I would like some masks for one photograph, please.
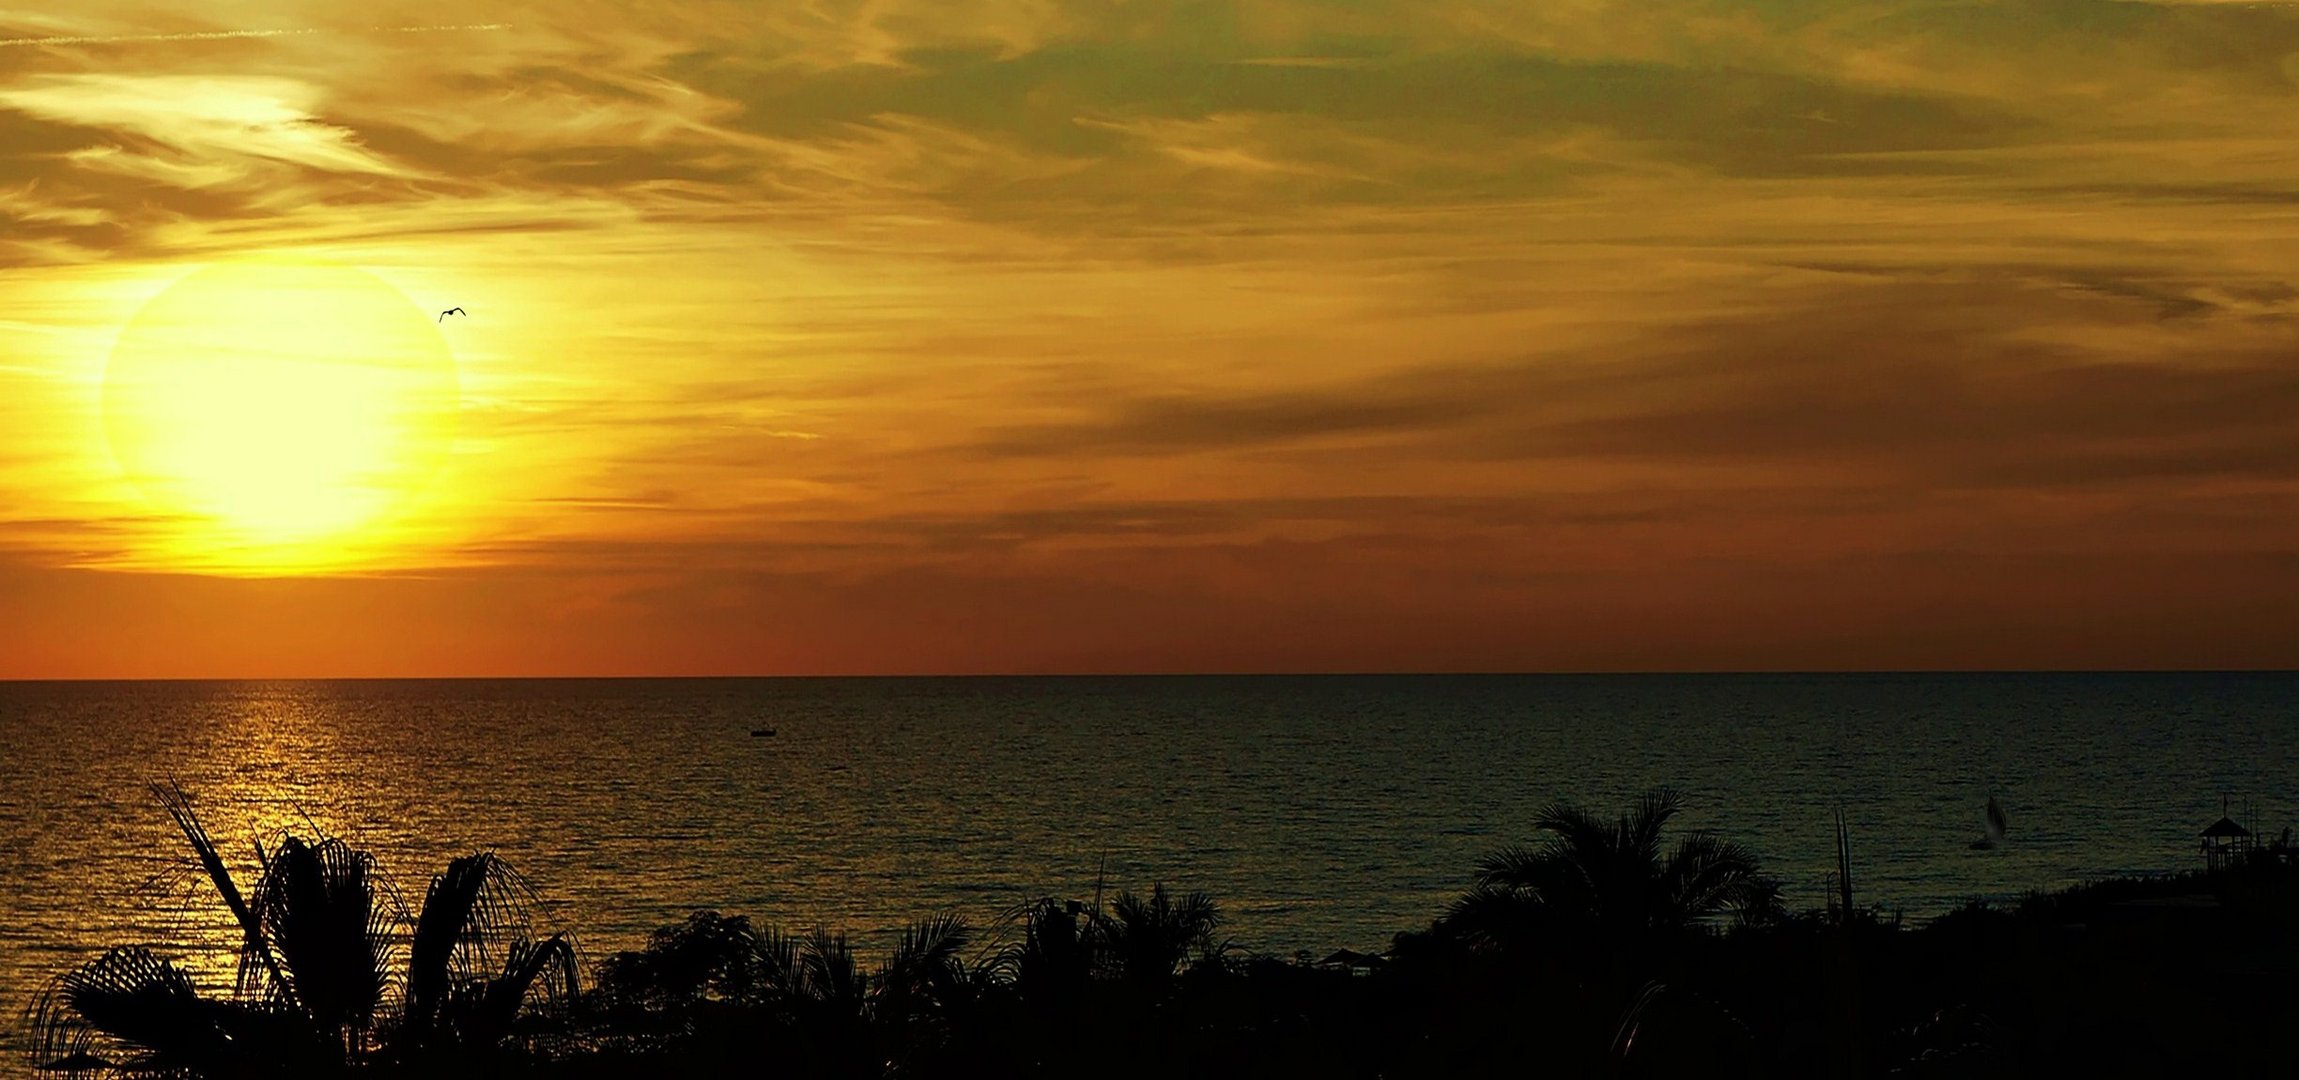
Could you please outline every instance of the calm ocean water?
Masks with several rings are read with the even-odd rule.
[[[1258,677],[0,684],[0,1015],[14,1018],[48,977],[115,943],[196,937],[228,945],[222,914],[145,785],[172,775],[188,788],[230,857],[249,859],[253,839],[315,824],[373,849],[412,904],[447,857],[490,847],[514,862],[594,957],[700,906],[737,911],[796,928],[845,926],[873,943],[906,919],[949,910],[984,923],[1029,897],[1091,895],[1100,869],[1113,888],[1165,883],[1214,893],[1239,944],[1273,952],[1376,947],[1437,914],[1487,851],[1527,838],[1541,804],[1562,796],[1610,809],[1663,782],[1689,795],[1685,826],[1714,828],[1757,849],[1799,906],[1820,904],[1835,807],[1849,815],[1859,893],[1921,917],[1973,896],[2003,897],[2092,875],[2191,868],[2196,835],[2231,794],[2270,835],[2299,820],[2299,674],[1553,677]],[[1970,851],[1991,791],[2010,815],[2011,841],[1998,851]]]

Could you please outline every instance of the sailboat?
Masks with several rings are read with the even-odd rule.
[[[1986,833],[1983,837],[1972,842],[1969,847],[1974,850],[1990,850],[2000,845],[2004,840],[2008,827],[2005,815],[1996,798],[1991,793],[1986,808]]]

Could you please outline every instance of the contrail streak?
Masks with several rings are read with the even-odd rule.
[[[419,33],[502,30],[512,28],[506,23],[483,24],[356,28],[313,28],[250,30],[234,30],[133,35],[61,36],[0,39],[0,47],[13,47],[47,45],[112,44],[217,40],[248,38],[268,38],[338,33]]]

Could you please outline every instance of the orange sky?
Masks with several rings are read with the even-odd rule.
[[[1547,670],[2016,667],[2293,667],[2299,648],[2299,6],[2075,0],[1933,3],[1678,0],[1362,3],[423,3],[139,2],[0,4],[0,677],[1328,670]],[[103,405],[121,329],[172,281],[254,256],[364,268],[422,310],[470,309],[436,326],[460,374],[451,459],[403,514],[327,541],[330,562],[204,548],[198,519],[125,478]]]

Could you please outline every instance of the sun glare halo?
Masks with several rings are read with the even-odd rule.
[[[105,373],[102,410],[109,445],[123,473],[176,527],[175,546],[197,549],[211,561],[252,561],[296,569],[325,563],[425,488],[451,451],[460,394],[455,361],[433,319],[393,286],[366,271],[324,264],[258,263],[217,265],[191,273],[152,298],[121,330]]]

